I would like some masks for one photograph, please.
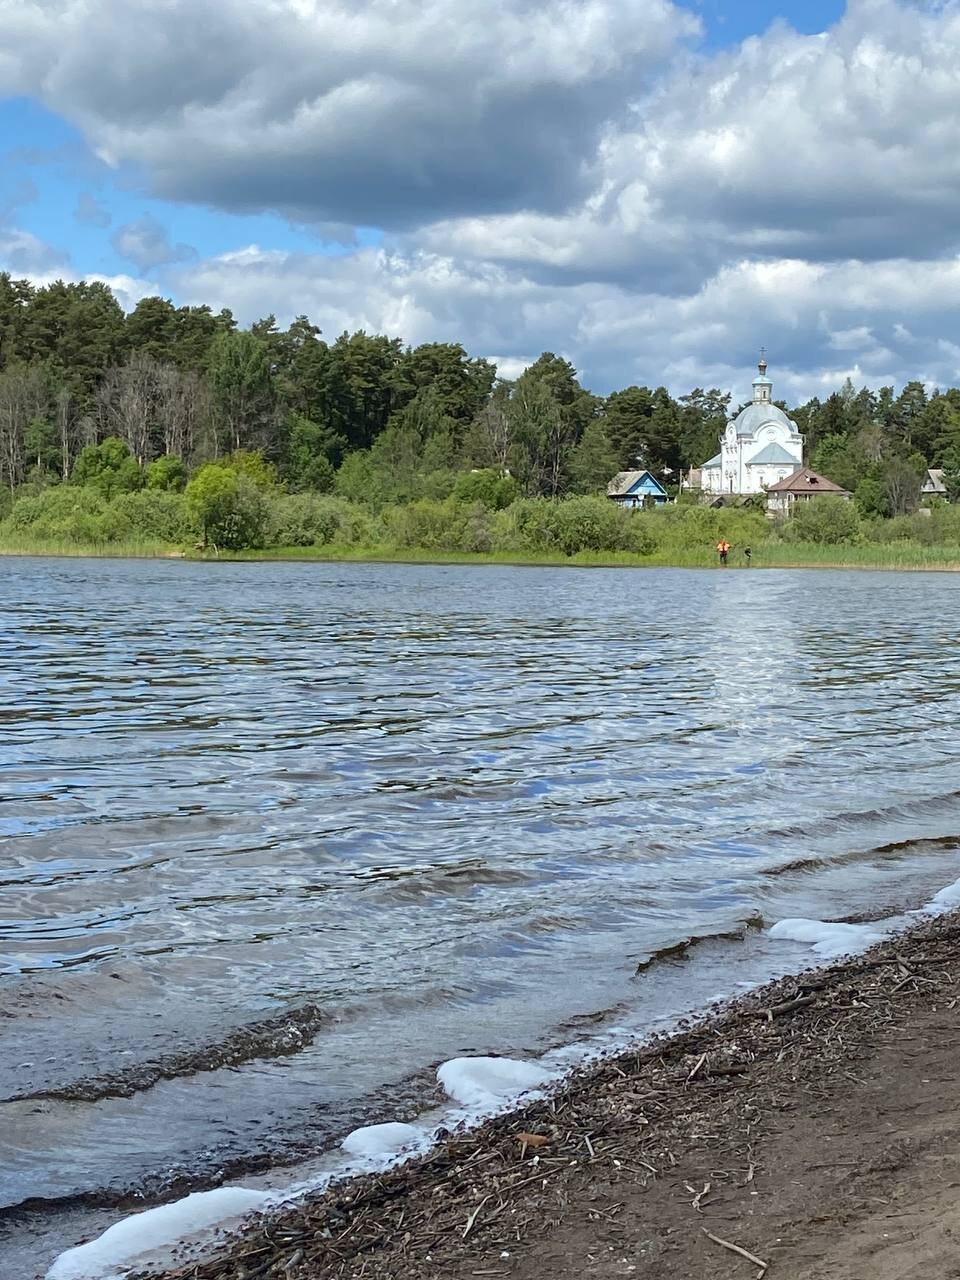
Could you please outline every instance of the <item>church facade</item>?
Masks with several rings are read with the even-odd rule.
[[[794,421],[772,402],[772,382],[766,377],[767,363],[761,356],[758,376],[753,382],[753,399],[727,426],[720,440],[720,452],[701,467],[702,493],[716,495],[730,494],[747,495],[760,493],[796,472],[803,465],[803,439]]]

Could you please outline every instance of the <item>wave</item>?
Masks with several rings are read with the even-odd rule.
[[[34,1092],[25,1092],[3,1099],[8,1102],[51,1100],[93,1102],[108,1098],[130,1097],[160,1082],[244,1064],[256,1060],[289,1056],[299,1052],[312,1042],[331,1015],[316,1004],[308,1003],[270,1018],[249,1024],[230,1033],[219,1043],[186,1050],[132,1065],[121,1070],[74,1081],[62,1086]]]
[[[734,929],[717,931],[712,933],[693,935],[652,951],[649,956],[638,963],[635,972],[635,976],[647,971],[659,963],[686,959],[694,949],[705,944],[720,942],[744,942],[749,933],[764,929],[764,920],[762,914],[756,912],[747,917]]]
[[[893,841],[866,848],[852,849],[832,854],[820,854],[796,858],[784,863],[762,869],[761,874],[767,877],[776,877],[793,874],[813,872],[830,867],[836,867],[887,858],[896,858],[927,853],[936,853],[960,848],[960,834],[939,837]]]

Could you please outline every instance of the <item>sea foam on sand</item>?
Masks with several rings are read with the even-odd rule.
[[[864,950],[882,940],[885,934],[876,927],[869,925],[834,923],[802,918],[780,920],[768,930],[768,937],[810,944],[815,953],[826,958],[833,958]]]
[[[395,1154],[423,1141],[426,1135],[424,1131],[403,1123],[385,1123],[356,1129],[346,1136],[341,1143],[341,1148],[350,1155],[362,1157],[377,1157]]]
[[[484,1109],[493,1106],[501,1106],[505,1100],[519,1096],[523,1092],[541,1088],[556,1079],[555,1075],[534,1064],[514,1059],[477,1056],[456,1058],[443,1063],[437,1070],[438,1081],[452,1099],[464,1106]]]
[[[239,1187],[223,1187],[210,1191],[194,1193],[178,1201],[129,1216],[111,1227],[93,1241],[65,1252],[56,1259],[47,1273],[47,1280],[111,1280],[119,1276],[139,1258],[153,1250],[176,1243],[202,1230],[234,1220],[251,1211],[262,1208],[272,1197],[265,1192]]]
[[[942,914],[960,906],[960,879],[937,892],[931,900],[917,911],[906,912],[906,916],[893,919],[885,926],[878,923],[852,924],[801,918],[784,919],[774,924],[767,932],[770,938],[810,944],[814,952],[825,958],[834,958],[863,951],[893,934],[903,927],[908,917],[913,916]]]

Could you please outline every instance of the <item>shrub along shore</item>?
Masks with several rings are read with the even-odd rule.
[[[165,457],[141,468],[120,439],[83,449],[69,482],[24,484],[8,497],[0,524],[0,552],[15,554],[355,560],[703,567],[716,564],[715,544],[721,537],[732,544],[730,566],[922,568],[946,569],[960,565],[960,508],[944,504],[900,518],[864,518],[853,503],[824,496],[798,506],[790,518],[771,522],[762,511],[762,498],[737,508],[714,509],[687,498],[649,510],[626,511],[600,493],[554,498],[523,496],[514,478],[489,468],[450,474],[442,495],[386,504],[373,493],[365,500],[333,491],[289,491],[260,453],[240,451],[188,471],[178,458]]]

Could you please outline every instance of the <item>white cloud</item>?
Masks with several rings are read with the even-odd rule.
[[[0,67],[11,91],[32,93],[82,127],[96,152],[111,163],[141,165],[156,194],[239,210],[277,209],[307,219],[413,226],[446,213],[536,206],[560,209],[583,188],[600,129],[624,109],[650,70],[672,53],[678,39],[696,33],[697,19],[668,0],[501,0],[485,7],[465,0],[51,0],[0,0],[0,48],[18,52]]]
[[[12,273],[18,273],[22,275],[32,275],[45,272],[67,262],[67,255],[42,241],[30,232],[20,228],[0,226],[0,270],[4,267]]]
[[[230,307],[245,324],[273,310],[283,323],[302,311],[310,315],[330,340],[345,329],[361,328],[401,336],[407,341],[459,340],[472,352],[493,354],[506,376],[514,376],[544,348],[565,354],[582,370],[586,383],[600,392],[632,382],[666,386],[680,394],[697,385],[731,389],[736,399],[747,397],[758,345],[767,344],[777,394],[794,401],[838,388],[850,371],[875,385],[912,379],[946,383],[954,378],[955,355],[936,342],[960,305],[960,258],[916,262],[900,258],[867,265],[854,259],[825,265],[786,259],[759,263],[745,259],[721,269],[692,294],[681,296],[631,289],[614,282],[541,282],[520,270],[487,263],[468,263],[422,251],[406,254],[371,248],[338,257],[262,250],[253,246],[176,271],[168,281],[184,301]]]
[[[392,226],[386,247],[325,256],[252,247],[187,264],[159,225],[126,224],[115,241],[141,274],[165,267],[161,279],[179,300],[232,307],[242,321],[307,312],[329,336],[362,326],[409,340],[457,339],[514,375],[544,348],[568,354],[598,391],[635,381],[673,389],[717,385],[745,398],[758,345],[767,343],[778,396],[828,394],[848,376],[872,382],[956,381],[958,360],[949,340],[960,295],[960,151],[954,146],[960,100],[960,1],[921,5],[905,0],[851,0],[845,18],[823,36],[801,36],[784,24],[711,57],[683,51],[694,20],[670,0],[507,0],[482,8],[451,0],[0,0],[0,48],[20,51],[0,72],[77,123],[111,163],[140,165],[154,191],[226,210],[281,209],[297,219]],[[649,78],[673,50],[671,69]],[[143,282],[124,276],[128,298]]]
[[[783,24],[712,57],[686,60],[634,109],[630,126],[609,128],[598,153],[592,194],[571,211],[515,210],[492,218],[479,215],[439,221],[424,233],[434,250],[520,264],[551,275],[598,276],[643,282],[656,276],[668,289],[688,289],[723,263],[743,255],[835,260],[852,257],[882,260],[893,256],[950,252],[960,246],[955,210],[960,199],[960,150],[953,144],[960,110],[960,10],[954,0],[922,12],[905,0],[851,0],[846,17],[825,36],[802,36]]]
[[[67,282],[98,281],[109,286],[125,310],[132,310],[140,299],[156,292],[156,286],[145,280],[121,273],[107,274],[92,272],[79,272],[71,265],[68,255],[44,242],[30,232],[17,228],[0,226],[0,271],[29,279],[37,288],[62,280]]]

